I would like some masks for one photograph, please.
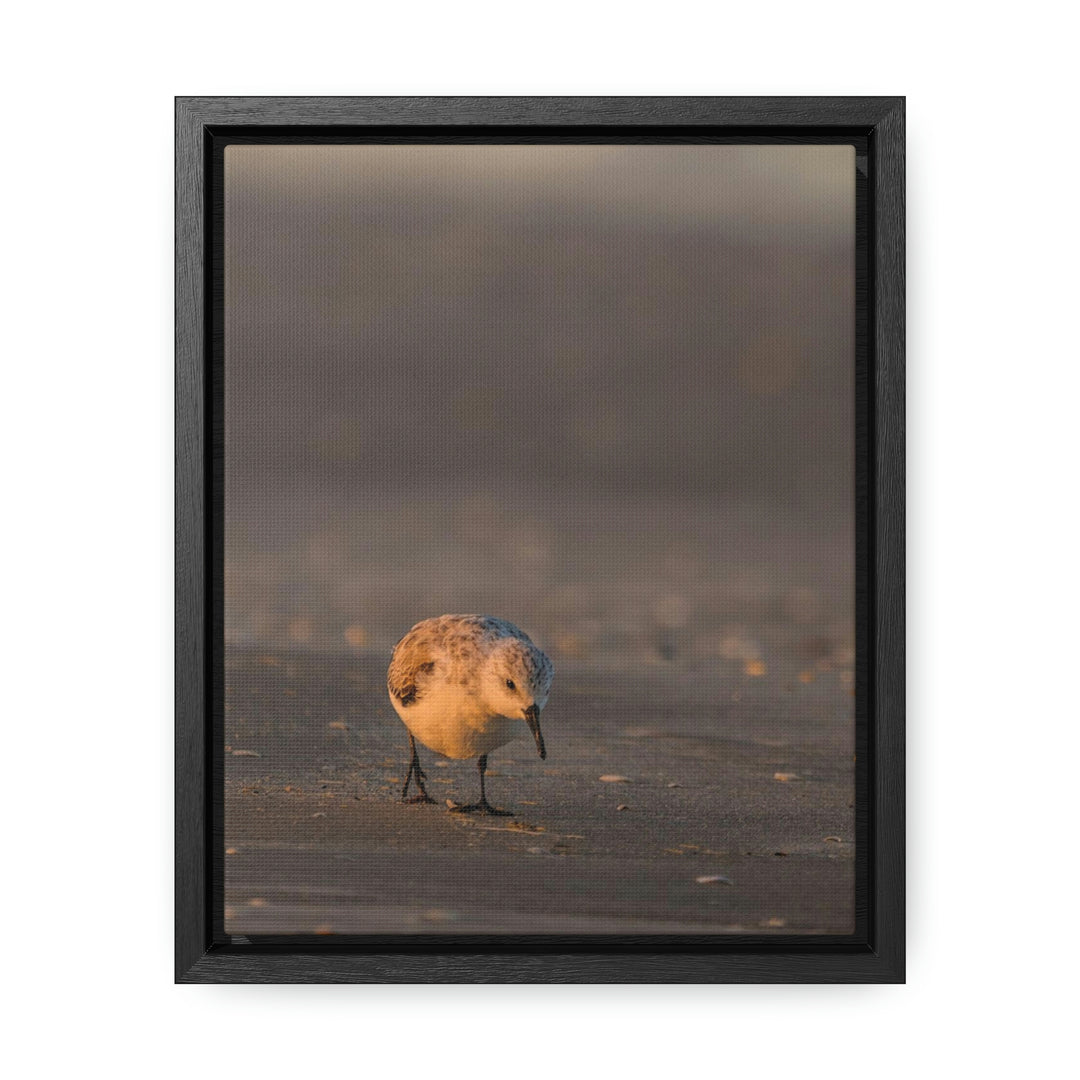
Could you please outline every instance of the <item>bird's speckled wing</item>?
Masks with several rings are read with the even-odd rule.
[[[435,665],[423,636],[415,634],[415,628],[396,645],[387,674],[387,685],[390,694],[403,706],[411,705],[423,695],[424,689],[434,670]]]

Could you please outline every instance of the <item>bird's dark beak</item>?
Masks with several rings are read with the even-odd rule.
[[[538,706],[534,704],[525,710],[524,717],[529,728],[534,737],[539,754],[541,759],[546,759],[546,751],[544,741],[539,722],[540,711]]]

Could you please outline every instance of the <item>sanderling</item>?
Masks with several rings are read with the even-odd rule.
[[[485,779],[488,753],[519,736],[522,719],[534,737],[541,760],[547,757],[538,717],[548,698],[553,676],[552,663],[525,633],[509,622],[486,615],[445,615],[417,623],[396,645],[388,671],[387,683],[391,702],[410,734],[411,761],[402,796],[404,802],[414,776],[420,794],[408,801],[434,803],[426,791],[415,740],[449,758],[462,759],[477,756],[480,781],[480,802],[451,809],[509,816],[509,812],[495,809],[486,800]]]

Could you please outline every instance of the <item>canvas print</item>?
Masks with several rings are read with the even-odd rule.
[[[602,934],[843,935],[855,931],[855,187],[855,149],[845,145],[357,143],[268,143],[230,144],[224,154],[224,860],[224,933],[242,941],[266,935]]]

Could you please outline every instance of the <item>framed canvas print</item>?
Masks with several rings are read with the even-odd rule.
[[[578,99],[179,98],[177,102],[177,270],[176,979],[185,982],[769,982],[903,981],[903,100],[899,98],[612,98]]]

